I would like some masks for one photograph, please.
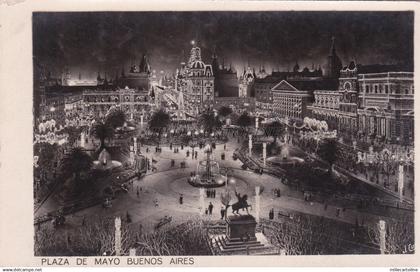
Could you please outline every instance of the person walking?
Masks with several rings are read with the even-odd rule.
[[[182,206],[183,202],[183,194],[180,194],[179,201],[179,202]]]
[[[212,215],[213,205],[211,201],[208,208],[209,212],[209,215]]]

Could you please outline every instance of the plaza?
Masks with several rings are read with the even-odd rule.
[[[408,61],[404,64],[361,64],[347,57],[348,66],[344,66],[340,54],[344,43],[334,37],[318,40],[320,48],[311,60],[313,68],[301,68],[296,60],[292,69],[272,62],[277,51],[262,51],[270,61],[271,74],[262,62],[257,70],[252,63],[228,54],[234,64],[225,65],[226,49],[215,44],[206,37],[201,40],[190,33],[177,41],[179,45],[152,43],[140,47],[142,52],[130,52],[130,66],[124,59],[126,55],[114,58],[111,65],[101,63],[95,80],[88,71],[85,79],[79,66],[72,69],[79,74],[78,79],[73,78],[69,68],[60,69],[34,60],[34,181],[34,203],[35,255],[91,256],[162,255],[322,255],[345,254],[403,254],[407,245],[414,244],[414,75]],[[314,60],[326,63],[315,65]],[[243,63],[243,73],[238,69]]]

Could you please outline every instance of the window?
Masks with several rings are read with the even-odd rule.
[[[374,85],[375,94],[378,93],[378,85]]]
[[[385,85],[385,93],[388,94],[389,90],[389,86],[387,85]]]
[[[369,93],[369,85],[366,85],[365,88],[365,92],[368,93]]]

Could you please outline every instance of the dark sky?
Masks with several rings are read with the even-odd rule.
[[[205,62],[210,63],[214,46],[221,62],[224,57],[227,67],[230,63],[241,72],[248,59],[252,66],[258,67],[264,64],[269,73],[273,67],[286,70],[298,61],[301,67],[325,65],[332,37],[336,37],[337,53],[345,65],[354,58],[359,63],[370,64],[377,63],[392,64],[413,64],[413,48],[414,14],[410,12],[135,12],[117,12],[87,13],[33,13],[34,56],[42,63],[46,64],[55,75],[65,66],[69,67],[74,78],[80,70],[85,78],[94,78],[99,70],[114,75],[124,64],[127,70],[133,59],[138,64],[142,53],[147,52],[150,58],[152,69],[172,72],[183,59],[183,55],[187,58],[191,45],[191,40],[198,39]]]

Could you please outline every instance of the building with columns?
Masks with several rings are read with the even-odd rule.
[[[412,144],[414,140],[414,73],[410,72],[386,72],[382,73],[371,73],[367,74],[361,73],[358,74],[359,95],[358,94],[359,103],[359,107],[357,111],[358,117],[359,135],[366,138],[377,139],[391,143],[402,144]]]
[[[119,107],[123,110],[128,114],[136,116],[146,112],[150,111],[152,104],[149,100],[148,92],[146,91],[140,92],[133,89],[125,88],[124,89],[110,90],[87,90],[83,92],[83,100],[84,106],[87,111],[92,113],[96,116],[102,117],[105,116],[108,111],[111,107]]]
[[[338,130],[339,110],[340,94],[335,90],[314,90],[314,102],[307,107],[310,112],[310,116],[318,120],[322,120],[327,122],[329,129]]]

